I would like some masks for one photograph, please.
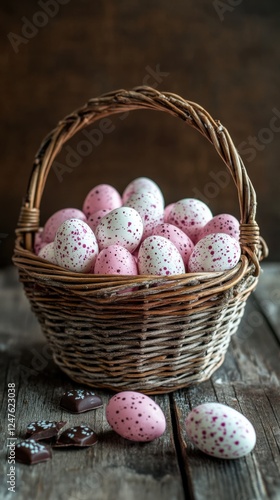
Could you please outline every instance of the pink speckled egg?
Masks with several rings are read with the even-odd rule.
[[[38,255],[40,250],[48,243],[46,241],[45,243],[42,239],[43,232],[43,228],[39,228],[39,229],[35,234],[34,247],[34,251],[36,255]]]
[[[117,244],[123,246],[131,252],[135,250],[140,243],[143,232],[143,224],[142,219],[138,212],[131,208],[124,206],[111,211],[103,217],[96,228],[95,232],[99,247],[101,249],[105,248],[113,244]]]
[[[116,189],[112,186],[107,184],[101,184],[94,187],[87,195],[84,201],[83,206],[83,211],[86,215],[88,217],[95,212],[99,210],[105,209],[112,210],[118,208],[122,205],[122,199],[120,195]]]
[[[224,233],[229,235],[233,237],[239,242],[239,233],[240,235],[239,227],[239,223],[237,219],[233,216],[229,214],[221,214],[212,218],[199,232],[198,239],[200,239],[209,234],[216,233]]]
[[[168,276],[185,273],[185,268],[183,259],[175,245],[171,241],[164,237],[156,235],[153,235],[146,238],[142,243],[139,249],[138,260],[138,266],[139,274]]]
[[[166,426],[166,422],[165,417],[160,407],[149,397],[141,393],[132,391],[124,391],[115,395],[110,399],[106,409],[106,417],[109,424],[115,432],[124,438],[134,441],[145,442],[151,441],[159,437],[165,432]]]
[[[57,265],[57,263],[54,250],[54,242],[50,242],[52,243],[48,243],[41,248],[38,254],[39,257],[48,261],[49,262],[54,264]]]
[[[98,246],[95,235],[89,226],[84,222],[78,219],[69,219],[62,224],[57,231],[54,243],[55,256],[58,265],[75,272],[86,273],[92,271],[98,252]]]
[[[146,192],[141,192],[139,193],[132,194],[130,198],[126,202],[124,206],[130,207],[135,209],[140,215],[142,219],[144,227],[143,236],[143,240],[152,233],[154,227],[164,221],[164,210],[163,206],[159,201],[152,193]]]
[[[205,403],[198,406],[191,411],[188,415],[185,422],[188,436],[195,445],[203,452],[216,458],[231,459],[243,457],[252,451],[256,442],[256,434],[253,426],[245,416],[232,408],[225,405],[213,402],[214,403]]]
[[[171,224],[167,223],[162,224],[158,225],[154,228],[153,233],[155,235],[163,236],[172,242],[176,247],[180,253],[183,259],[186,268],[189,260],[189,259],[194,247],[194,245],[190,238],[181,230],[177,227]]]
[[[209,234],[197,242],[189,259],[188,266],[189,272],[209,272],[224,271],[232,269],[239,261],[241,254],[241,249],[237,240],[225,233],[217,233],[213,234]]]
[[[212,219],[212,214],[208,206],[201,201],[196,199],[189,198],[185,198],[175,203],[169,214],[167,222],[174,225],[178,227],[187,234],[194,243],[196,243],[199,232],[202,228],[208,221]]]
[[[106,274],[121,275],[137,275],[138,273],[137,265],[135,259],[131,253],[125,248],[121,246],[116,244],[103,249],[98,255],[95,263],[94,270],[94,274],[101,274],[108,275]]]
[[[103,217],[109,213],[111,211],[108,209],[102,209],[95,212],[89,216],[86,222],[90,226],[94,233],[96,230],[96,228],[99,223]]]
[[[176,203],[172,203],[168,205],[167,205],[164,210],[164,222],[168,222],[168,219],[170,212],[173,208],[175,204]]]
[[[163,207],[164,205],[164,200],[163,195],[158,185],[152,180],[146,177],[141,177],[133,180],[125,189],[122,196],[124,205],[130,197],[134,194],[148,192],[154,195],[158,200]]]
[[[42,240],[43,241],[48,243],[54,241],[56,233],[58,229],[63,222],[72,218],[79,219],[86,222],[86,218],[83,212],[75,208],[65,208],[67,209],[62,209],[54,213],[47,221],[43,229]]]

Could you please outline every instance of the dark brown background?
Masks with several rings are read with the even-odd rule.
[[[228,128],[243,157],[258,196],[258,222],[270,248],[270,259],[278,261],[280,254],[279,148],[280,130],[280,55],[280,8],[278,0],[226,0],[222,1],[198,0],[120,0],[116,1],[70,0],[30,39],[18,45],[16,53],[8,37],[10,32],[22,36],[26,17],[31,23],[42,9],[39,2],[2,0],[1,5],[1,78],[2,114],[1,120],[0,243],[1,266],[10,262],[18,213],[35,153],[43,137],[56,125],[57,121],[92,97],[117,88],[128,88],[145,83],[163,90],[172,91],[199,103]],[[168,203],[184,197],[206,196],[214,213],[229,212],[239,216],[236,192],[232,185],[220,188],[213,186],[213,173],[219,174],[225,168],[210,145],[196,132],[166,114],[144,111],[134,111],[124,121],[118,116],[113,117],[114,131],[105,135],[100,145],[73,170],[64,174],[61,183],[52,169],[44,195],[41,216],[42,224],[53,211],[66,206],[80,206],[85,195],[96,184],[103,182],[114,184],[121,192],[133,177],[147,175],[159,183]],[[82,135],[71,141],[70,145],[75,149]],[[249,145],[250,136],[259,138],[255,146]],[[150,76],[157,68],[166,75]],[[65,149],[58,160],[65,165]],[[271,127],[273,116],[277,116],[274,132]]]

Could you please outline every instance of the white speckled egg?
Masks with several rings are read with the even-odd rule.
[[[229,214],[221,214],[212,218],[199,232],[198,239],[200,239],[209,234],[216,233],[224,233],[229,235],[233,237],[239,242],[239,233],[240,235],[239,227],[239,223],[237,219],[233,216]]]
[[[84,222],[78,219],[69,219],[62,224],[57,231],[54,243],[55,256],[58,265],[71,271],[83,273],[92,272],[98,252],[98,246],[95,235],[89,226]]]
[[[137,265],[135,259],[131,253],[125,248],[121,246],[116,244],[103,249],[98,255],[95,264],[94,269],[94,273],[97,274],[130,275],[137,275],[138,273]]]
[[[164,209],[162,204],[158,200],[152,193],[144,192],[140,192],[132,195],[126,202],[124,206],[130,207],[135,209],[140,215],[142,219],[144,227],[143,235],[143,239],[150,235],[155,225],[162,223],[164,220]]]
[[[194,247],[194,245],[190,238],[181,230],[177,227],[171,224],[167,223],[162,224],[158,225],[154,228],[153,233],[155,235],[163,236],[172,242],[176,247],[180,253],[183,259],[185,267],[187,267],[189,259]]]
[[[54,264],[57,265],[57,263],[54,250],[54,242],[50,242],[52,243],[48,243],[41,248],[38,254],[39,257],[48,261],[49,262]]]
[[[164,237],[156,235],[153,235],[146,238],[142,243],[139,249],[138,260],[138,266],[139,274],[168,276],[185,273],[185,268],[183,260],[177,248],[171,241]]]
[[[165,417],[160,407],[148,396],[138,392],[130,391],[124,391],[115,395],[110,399],[106,409],[106,417],[109,424],[116,433],[129,440],[141,442],[149,442],[159,437],[165,432],[166,426],[166,422]]]
[[[174,225],[178,227],[188,235],[194,243],[196,243],[199,232],[202,228],[208,221],[212,219],[212,214],[208,206],[201,201],[196,199],[189,198],[185,198],[175,203],[169,214],[167,222]]]
[[[143,232],[143,224],[142,219],[138,212],[131,208],[124,206],[111,211],[100,220],[95,232],[99,247],[101,249],[105,248],[113,244],[117,244],[122,246],[132,252],[137,248],[141,240]]]
[[[152,194],[159,200],[161,205],[164,206],[164,200],[163,195],[158,185],[152,180],[146,177],[141,177],[133,180],[125,189],[123,193],[122,200],[124,205],[130,197],[134,194],[148,192]]]
[[[237,240],[225,233],[217,233],[213,234],[209,234],[197,242],[189,259],[188,266],[189,272],[209,272],[224,271],[232,269],[239,261],[241,254],[241,249]]]
[[[86,215],[88,217],[95,212],[99,210],[105,209],[112,210],[118,208],[122,205],[122,200],[120,195],[116,189],[112,186],[107,184],[101,184],[94,187],[87,195],[84,201],[83,206],[83,211]]]
[[[86,222],[90,226],[94,233],[96,230],[96,228],[99,223],[103,217],[109,213],[111,211],[108,209],[102,209],[95,212],[89,216]]]
[[[231,459],[243,457],[252,451],[256,442],[256,434],[253,426],[245,416],[232,408],[225,405],[213,402],[214,403],[205,403],[198,406],[191,411],[188,415],[185,422],[188,436],[195,445],[203,452],[216,458]]]
[[[75,208],[66,208],[58,211],[53,214],[47,221],[43,229],[42,237],[42,241],[49,243],[50,242],[54,241],[56,232],[60,226],[63,222],[72,218],[79,219],[83,221],[87,221],[86,220],[85,214],[81,211]]]

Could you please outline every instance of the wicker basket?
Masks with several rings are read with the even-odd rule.
[[[53,352],[54,360],[71,379],[90,386],[115,390],[136,390],[152,394],[169,392],[207,380],[223,361],[232,334],[236,331],[244,310],[247,297],[256,286],[260,270],[259,261],[268,254],[265,242],[260,238],[258,225],[255,220],[256,204],[255,193],[242,161],[227,130],[200,106],[173,94],[160,92],[148,87],[137,87],[130,91],[118,90],[90,100],[85,106],[62,120],[43,142],[36,156],[27,191],[22,207],[16,232],[17,236],[13,261],[17,267],[27,295]],[[89,275],[74,273],[48,263],[35,255],[33,251],[34,235],[40,226],[40,203],[47,177],[53,161],[65,142],[84,127],[108,115],[135,109],[149,109],[166,112],[181,119],[196,129],[211,142],[229,170],[237,188],[241,215],[240,240],[242,251],[241,260],[235,268],[229,271],[216,273],[200,273],[166,277],[148,276],[111,276]]]

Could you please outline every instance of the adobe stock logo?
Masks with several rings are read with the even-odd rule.
[[[24,44],[25,45],[38,34],[40,28],[42,28],[46,26],[51,18],[54,18],[58,14],[61,5],[67,5],[71,0],[38,0],[38,6],[43,10],[39,10],[34,13],[31,20],[24,16],[21,19],[23,24],[21,30],[21,34],[17,34],[10,31],[7,36],[10,42],[15,53],[18,53],[20,45]]]

